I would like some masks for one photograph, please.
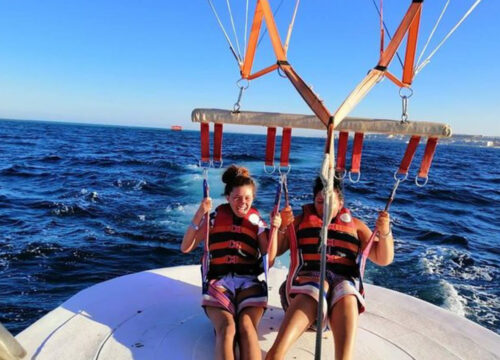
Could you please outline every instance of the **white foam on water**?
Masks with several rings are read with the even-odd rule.
[[[470,261],[470,255],[461,250],[454,249],[454,248],[437,247],[435,248],[428,248],[421,259],[421,261],[427,273],[430,274],[445,275],[464,280],[473,280],[492,281],[494,277],[495,269],[493,266],[483,265],[479,266],[470,264],[464,264],[465,262]]]
[[[444,255],[436,253],[435,249],[428,248],[423,255],[420,260],[423,266],[426,273],[429,274],[441,274],[441,268],[444,261]]]
[[[447,309],[465,318],[466,311],[465,309],[467,305],[467,299],[460,295],[457,290],[453,285],[448,282],[444,280],[440,280],[439,283],[445,294],[445,300],[443,306]]]
[[[479,321],[489,323],[493,325],[498,321],[499,311],[494,309],[500,309],[500,299],[489,291],[485,289],[485,285],[478,284],[477,282],[483,283],[490,283],[494,278],[495,269],[491,266],[481,266],[470,264],[466,264],[463,259],[470,261],[469,255],[462,250],[452,248],[439,247],[429,248],[422,254],[421,262],[426,273],[434,277],[439,276],[439,284],[445,295],[444,307],[461,316],[467,315],[472,317],[474,321]],[[475,284],[466,284],[472,280]],[[453,279],[450,281],[442,278],[446,278]]]
[[[487,291],[482,286],[464,285],[456,286],[462,292],[468,294],[464,297],[468,300],[468,307],[466,308],[466,312],[473,315],[475,321],[479,321],[493,325],[498,322],[498,318],[500,309],[500,298]]]

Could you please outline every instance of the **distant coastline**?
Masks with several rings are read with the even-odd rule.
[[[453,134],[451,138],[441,138],[439,142],[440,144],[469,145],[496,148],[500,148],[500,136],[475,135],[465,134]],[[0,121],[25,122],[28,123],[30,122],[37,123],[80,126],[99,127],[133,128],[159,130],[164,131],[172,131],[172,125],[168,124],[164,126],[160,127],[140,125],[103,124],[97,123],[87,123],[56,120],[38,120],[18,119],[0,118]],[[366,134],[365,139],[382,140],[407,141],[409,136],[401,135],[370,134]],[[310,133],[306,134],[300,134],[294,135],[300,137],[310,137],[321,138],[326,137],[317,130],[310,130]],[[243,132],[233,131],[234,125],[229,131],[225,130],[226,133],[242,133],[256,135],[265,135],[265,131],[259,132]],[[182,131],[197,131],[196,126],[192,129],[183,127]]]

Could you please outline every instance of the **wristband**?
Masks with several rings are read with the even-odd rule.
[[[379,236],[384,237],[382,238],[386,238],[391,235],[392,235],[392,229],[390,229],[386,234],[382,234],[379,230]]]

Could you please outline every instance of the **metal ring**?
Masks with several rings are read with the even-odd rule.
[[[240,105],[239,103],[235,103],[233,107],[233,113],[238,113],[240,110]]]
[[[343,169],[342,172],[342,176],[337,176],[337,170],[334,174],[335,179],[340,180],[346,179],[345,178],[347,174],[347,173],[346,169]]]
[[[208,169],[211,165],[211,161],[205,162],[201,160],[199,160],[198,163],[198,167],[205,169]],[[206,163],[206,167],[205,165]]]
[[[350,170],[349,172],[349,176],[348,176],[350,181],[353,183],[358,183],[360,180],[361,173],[359,172],[357,172],[358,176],[356,180],[354,181],[351,176],[352,172]]]
[[[282,172],[281,168],[282,170],[281,164],[278,168],[278,171],[280,175],[288,175],[290,173],[291,169],[291,165],[287,165],[286,169],[288,170],[286,172]]]
[[[427,184],[428,180],[428,176],[424,177],[422,177],[416,176],[415,179],[415,184],[419,187],[423,187]],[[422,184],[420,184],[418,179],[425,179],[424,183]]]
[[[397,182],[398,180],[402,182],[406,180],[408,176],[408,172],[405,173],[404,177],[398,177],[399,172],[397,171],[396,170],[394,174],[394,178]]]
[[[244,78],[240,78],[236,83],[237,87],[241,89],[246,90],[249,86],[250,82],[249,80]],[[241,82],[242,81],[245,80],[246,82],[246,86],[241,85],[240,81]]]
[[[214,161],[213,159],[212,164],[214,168],[219,168],[219,169],[223,167],[223,160],[219,161]]]
[[[413,91],[411,87],[401,87],[399,91],[399,93],[400,97],[404,97],[409,98],[413,95]],[[403,90],[408,90],[408,94],[402,94]]]
[[[268,165],[264,164],[264,171],[266,174],[270,174],[269,175],[274,173],[276,169],[276,167],[273,163],[272,170],[273,171],[268,171],[267,169]]]

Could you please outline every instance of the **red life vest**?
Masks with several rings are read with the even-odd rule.
[[[343,207],[332,221],[328,228],[328,242],[326,254],[327,262],[327,269],[335,273],[347,276],[358,277],[358,268],[356,261],[360,249],[361,243],[357,235],[357,231],[353,220],[349,210]],[[318,250],[318,246],[320,239],[320,233],[322,226],[322,220],[316,212],[313,204],[303,205],[303,216],[297,230],[297,244],[302,264],[301,265],[299,271],[320,271],[320,254]]]
[[[229,204],[224,204],[217,207],[213,225],[210,230],[209,241],[210,262],[208,276],[209,279],[222,276],[231,273],[242,275],[260,275],[263,271],[258,241],[258,235],[260,216],[256,209],[251,208],[244,218],[237,217],[233,212]]]

